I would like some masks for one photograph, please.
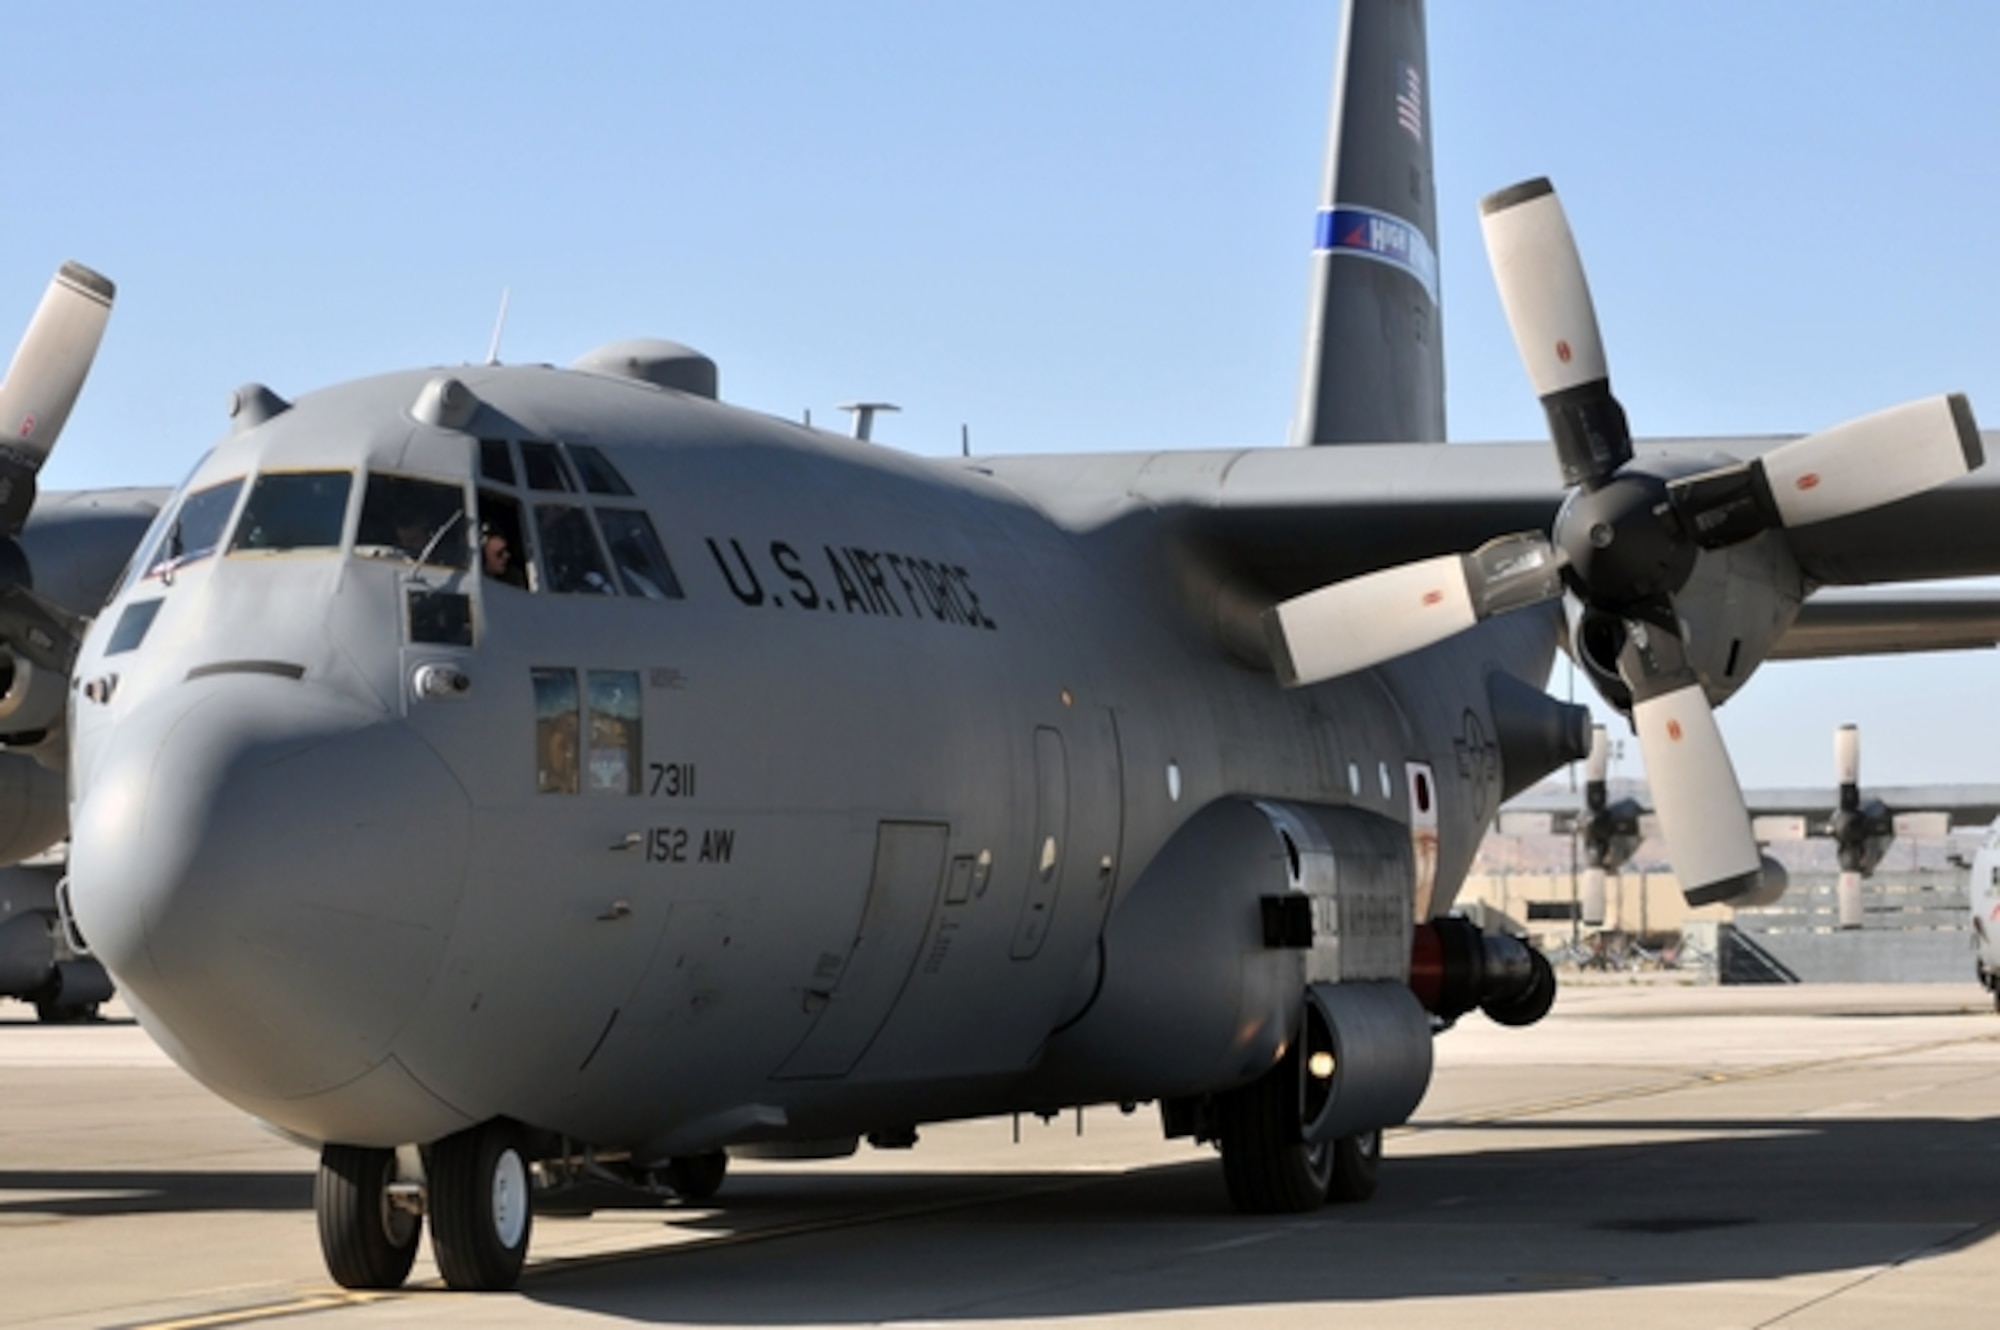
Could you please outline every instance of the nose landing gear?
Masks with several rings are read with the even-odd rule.
[[[428,1200],[433,1252],[448,1287],[463,1291],[494,1291],[512,1288],[521,1276],[532,1228],[532,1178],[520,1130],[511,1123],[496,1119],[438,1141],[428,1152],[427,1186],[403,1177],[394,1150],[333,1144],[323,1147],[315,1189],[315,1208],[322,1251],[330,1274],[344,1288],[378,1290],[400,1287],[411,1270]]]

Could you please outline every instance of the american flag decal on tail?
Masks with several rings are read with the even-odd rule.
[[[1397,123],[1420,144],[1424,141],[1423,124],[1423,99],[1422,78],[1417,68],[1406,61],[1399,61],[1395,100]]]

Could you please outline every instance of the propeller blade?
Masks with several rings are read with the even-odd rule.
[[[79,394],[107,324],[116,287],[108,279],[77,263],[65,263],[51,282],[17,350],[4,382],[0,382],[0,456],[32,472],[38,469],[54,445]]]
[[[1841,725],[1836,729],[1834,740],[1836,783],[1840,788],[1842,807],[1850,807],[1849,792],[1854,791],[1853,805],[1858,806],[1859,754],[1858,727],[1851,723]]]
[[[1844,929],[1857,929],[1863,926],[1865,913],[1862,886],[1863,875],[1859,871],[1845,870],[1839,874],[1836,890],[1839,928]]]
[[[1710,550],[1737,543],[1773,527],[1797,528],[1871,509],[1920,493],[1969,473],[1984,463],[1983,449],[1969,401],[1959,393],[1922,399],[1859,418],[1780,446],[1758,459],[1668,482],[1669,499],[1698,543]]]
[[[1592,725],[1591,743],[1587,766],[1586,787],[1586,805],[1592,812],[1601,812],[1608,803],[1608,781],[1610,758],[1610,746],[1607,729],[1602,725]]]
[[[1762,883],[1762,857],[1752,833],[1746,805],[1710,705],[1698,681],[1674,691],[1634,701],[1633,716],[1655,806],[1685,896],[1692,905],[1727,902],[1755,891]]]
[[[1619,671],[1633,695],[1631,714],[1648,776],[1654,807],[1684,894],[1690,904],[1733,903],[1756,894],[1764,885],[1764,867],[1741,789],[1705,691],[1687,660],[1680,637],[1641,620],[1627,621],[1628,640],[1618,660]]]
[[[1353,673],[1437,643],[1491,616],[1555,599],[1562,594],[1561,559],[1543,535],[1531,532],[1496,538],[1468,555],[1446,555],[1394,567],[1335,583],[1279,603],[1264,614],[1265,632],[1275,672],[1284,687],[1298,687]]]
[[[1602,927],[1605,921],[1607,897],[1605,869],[1592,866],[1584,871],[1580,893],[1580,907],[1581,923],[1587,927]]]
[[[1632,457],[1632,442],[1624,412],[1610,391],[1605,353],[1581,260],[1561,203],[1549,181],[1540,177],[1490,195],[1481,202],[1482,225],[1489,261],[1519,354],[1548,419],[1566,485],[1597,486]]]
[[[1871,414],[1778,447],[1758,460],[1781,523],[1787,527],[1803,526],[1874,508],[1933,488],[1977,469],[1984,461],[1977,425],[1967,399],[1959,393],[1926,398]]]

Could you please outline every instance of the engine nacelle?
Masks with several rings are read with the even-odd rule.
[[[0,647],[0,738],[11,740],[17,737],[33,742],[59,726],[64,718],[68,684],[67,679],[38,668],[25,658],[4,647]]]
[[[67,835],[67,806],[64,774],[43,764],[29,754],[0,752],[0,865],[17,864],[51,847]]]
[[[1806,594],[1805,578],[1782,533],[1768,532],[1753,539],[1718,550],[1700,551],[1684,584],[1673,595],[1674,609],[1685,628],[1683,640],[1688,662],[1700,678],[1712,707],[1721,705],[1745,684],[1796,620]],[[1625,635],[1623,623],[1614,613],[1586,612],[1573,594],[1565,599],[1572,655],[1604,699],[1621,713],[1630,714],[1631,691],[1616,670]],[[1646,457],[1646,470],[1667,480],[1730,462],[1725,456],[1670,458]]]

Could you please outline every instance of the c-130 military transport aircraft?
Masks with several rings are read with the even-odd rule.
[[[1407,1119],[1429,1083],[1433,1031],[1476,1006],[1507,1024],[1538,1020],[1555,996],[1546,961],[1449,915],[1460,880],[1500,800],[1585,751],[1585,713],[1542,692],[1561,642],[1635,723],[1680,876],[1697,900],[1756,900],[1771,892],[1711,711],[1803,624],[1819,587],[2000,572],[1989,532],[2000,492],[1965,475],[1982,457],[1966,403],[1938,397],[1803,439],[1634,448],[1615,400],[1569,229],[1545,181],[1487,199],[1486,236],[1519,347],[1552,424],[1561,486],[1544,447],[1441,448],[1443,414],[1422,4],[1356,0],[1347,5],[1296,443],[1356,446],[975,460],[915,458],[722,404],[712,362],[666,342],[615,343],[566,368],[489,366],[390,374],[288,400],[256,384],[236,393],[230,430],[163,506],[88,628],[27,587],[67,557],[32,546],[17,502],[0,625],[24,693],[5,731],[69,771],[72,845],[64,921],[111,971],[147,1029],[195,1078],[320,1154],[317,1217],[331,1274],[353,1288],[400,1285],[425,1227],[451,1287],[500,1290],[520,1277],[537,1190],[590,1176],[702,1198],[722,1184],[728,1150],[780,1146],[795,1156],[910,1143],[924,1122],[1097,1103],[1157,1102],[1167,1134],[1218,1144],[1230,1199],[1243,1211],[1299,1211],[1374,1189],[1382,1129]],[[72,396],[95,336],[50,349],[32,330],[17,391],[52,357]],[[47,431],[0,463],[18,494],[46,454]],[[1822,624],[1813,640],[1829,655],[1867,644]],[[103,520],[130,536],[131,504]]]

